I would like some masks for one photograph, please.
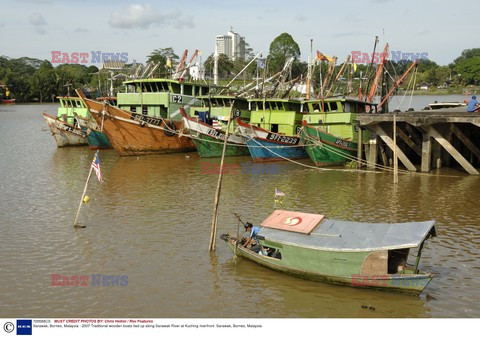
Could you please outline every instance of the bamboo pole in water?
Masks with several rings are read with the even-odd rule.
[[[211,228],[211,233],[209,247],[209,251],[215,251],[216,241],[217,228],[218,214],[218,206],[220,197],[222,180],[223,174],[222,174],[227,143],[233,111],[235,100],[233,100],[231,104],[231,109],[229,115],[229,120],[227,124],[227,129],[225,133],[224,145],[223,146],[221,161],[217,186],[215,197],[214,205],[214,209]]]
[[[398,162],[397,151],[396,132],[397,134],[396,127],[396,112],[393,116],[393,145],[394,149],[393,153],[394,159],[393,157],[394,163],[394,184],[397,184],[398,182]]]
[[[90,169],[85,186],[83,191],[78,209],[73,223],[73,226],[77,228],[84,228],[87,226],[83,225],[77,225],[77,222],[82,204],[85,196],[89,180],[90,179],[93,168],[92,164],[90,167]]]

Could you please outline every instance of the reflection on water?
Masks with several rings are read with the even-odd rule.
[[[480,311],[477,302],[479,291],[479,219],[478,195],[480,180],[456,170],[443,169],[431,175],[399,175],[399,186],[393,187],[391,174],[314,170],[287,163],[279,164],[279,174],[225,174],[219,216],[220,232],[236,233],[235,212],[258,225],[272,210],[275,187],[286,193],[283,207],[299,211],[323,213],[332,218],[363,221],[409,221],[437,219],[438,237],[428,242],[424,251],[422,268],[437,274],[425,293],[418,297],[330,285],[303,280],[272,271],[240,258],[235,263],[230,252],[220,239],[214,254],[208,252],[213,200],[217,179],[215,175],[201,174],[202,161],[196,153],[141,157],[118,157],[114,151],[106,150],[100,154],[105,183],[101,186],[93,175],[87,194],[93,199],[82,208],[80,222],[88,226],[82,230],[72,229],[72,223],[94,152],[86,148],[57,149],[48,131],[42,131],[41,111],[48,109],[54,112],[56,105],[16,105],[0,109],[0,166],[2,181],[0,188],[0,249],[1,289],[0,316],[73,317],[445,317],[479,317]],[[128,285],[123,287],[51,287],[51,275],[128,275]],[[240,164],[249,161],[249,157],[229,158],[227,162]]]

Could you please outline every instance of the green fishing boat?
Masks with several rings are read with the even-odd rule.
[[[376,104],[345,98],[331,98],[323,100],[310,100],[305,102],[308,108],[309,113],[303,116],[301,137],[302,141],[309,156],[316,166],[329,166],[342,165],[356,156],[359,141],[364,143],[368,141],[370,134],[366,129],[362,134],[362,139],[359,139],[359,129],[357,118],[357,113],[376,112]]]
[[[419,269],[421,256],[426,240],[436,235],[435,221],[396,223],[369,223],[327,219],[325,215],[276,210],[260,224],[260,231],[256,234],[257,244],[250,249],[242,245],[243,240],[227,234],[221,236],[235,254],[269,268],[295,276],[313,280],[350,286],[416,294],[421,293],[432,279],[433,275]],[[416,249],[416,258],[409,264],[409,256],[412,249]]]
[[[229,118],[234,117],[230,124],[225,156],[248,156],[249,154],[245,138],[235,133],[237,126],[237,118],[247,121],[251,118],[247,99],[224,95],[225,96],[217,95],[213,96],[203,96],[197,97],[203,101],[203,107],[192,107],[190,111],[190,117],[186,112],[182,112],[184,125],[189,132],[200,156],[204,158],[221,157]]]
[[[87,145],[86,134],[81,128],[86,126],[88,115],[88,109],[80,97],[56,97],[59,101],[60,105],[57,110],[57,115],[55,116],[45,113],[43,115],[49,127],[58,147],[76,146],[83,145]]]
[[[271,98],[267,99],[249,99],[251,114],[250,122],[237,121],[240,134],[247,138],[247,143],[250,154],[254,162],[279,161],[289,159],[295,159],[306,158],[307,154],[300,141],[299,133],[301,129],[302,119],[307,112],[304,108],[304,104],[298,100],[286,99]]]

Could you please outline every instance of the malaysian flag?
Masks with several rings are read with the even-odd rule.
[[[97,150],[91,165],[95,172],[100,183],[103,183],[103,181],[100,164],[99,155],[99,150]]]

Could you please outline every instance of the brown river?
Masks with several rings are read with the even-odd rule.
[[[282,207],[292,210],[324,214],[329,217],[355,221],[390,222],[436,219],[438,236],[428,241],[424,250],[421,268],[437,275],[420,297],[331,285],[308,281],[281,274],[242,259],[236,261],[220,237],[214,254],[207,252],[217,175],[202,174],[202,160],[196,153],[137,157],[119,157],[113,149],[99,152],[105,184],[100,184],[94,174],[87,189],[92,201],[82,207],[79,222],[86,225],[86,229],[74,229],[72,225],[94,152],[86,147],[58,149],[41,115],[43,111],[55,114],[57,105],[18,105],[0,106],[0,317],[157,317],[162,318],[237,317],[272,318],[295,317],[480,317],[480,177],[470,176],[459,169],[434,170],[430,175],[400,175],[398,185],[394,187],[390,173],[360,173],[342,170],[316,170],[289,163],[280,163],[276,174],[224,174],[219,214],[219,233],[235,233],[237,225],[233,212],[239,213],[243,219],[258,224],[272,212],[275,187],[286,193]],[[115,286],[65,286],[52,286],[52,274],[71,276],[111,275],[124,277],[128,282]],[[243,164],[250,161],[249,157],[227,158],[227,163]],[[213,163],[219,163],[219,159],[208,159]],[[362,309],[371,305],[375,310]]]

